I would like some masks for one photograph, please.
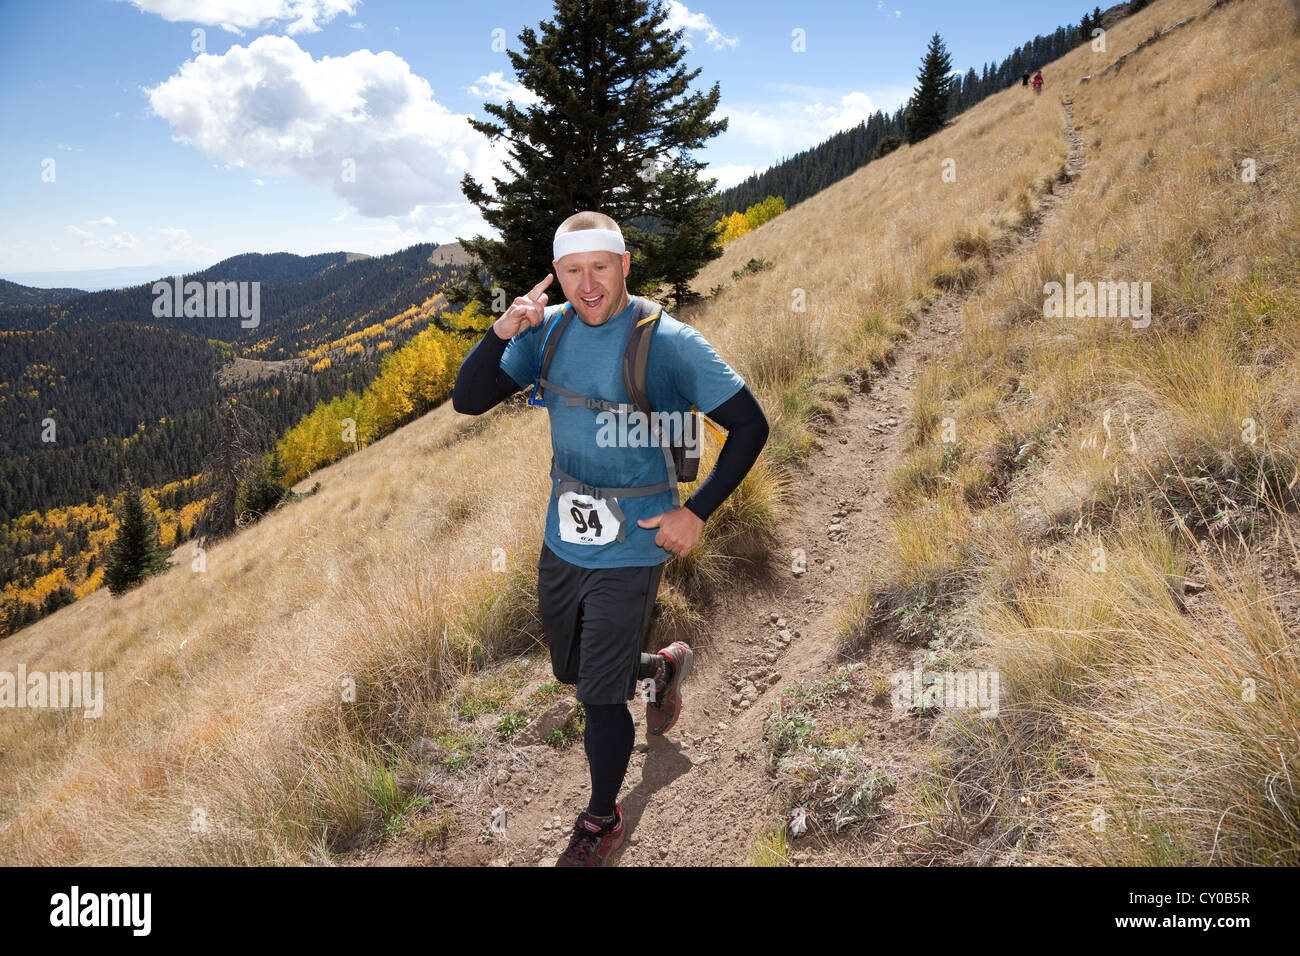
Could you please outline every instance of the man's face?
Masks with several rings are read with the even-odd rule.
[[[590,325],[601,325],[626,306],[627,295],[625,282],[630,266],[630,252],[619,254],[607,251],[571,253],[552,263],[567,300],[572,303],[581,319]]]

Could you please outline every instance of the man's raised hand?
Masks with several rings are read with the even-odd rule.
[[[509,308],[493,325],[494,332],[501,338],[507,340],[525,329],[534,327],[542,321],[547,301],[545,290],[553,280],[553,274],[548,273],[545,279],[540,282],[525,296],[517,297]]]

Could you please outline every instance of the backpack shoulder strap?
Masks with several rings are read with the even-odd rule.
[[[633,320],[629,328],[622,363],[622,379],[630,402],[649,418],[653,411],[648,394],[646,372],[650,347],[662,308],[658,303],[643,297],[636,296]]]
[[[566,301],[561,307],[560,312],[552,320],[545,333],[539,355],[539,377],[546,377],[556,348],[560,339],[575,313],[570,304]]]
[[[574,311],[567,300],[561,307],[559,312],[551,319],[546,329],[539,351],[538,364],[533,389],[528,400],[529,404],[540,405],[545,403],[538,397],[540,381],[546,377],[556,348],[561,337],[572,318]]]
[[[651,435],[657,437],[653,408],[649,399],[647,383],[647,370],[649,351],[663,306],[639,295],[635,300],[633,320],[629,328],[622,361],[622,375],[624,387],[630,401],[646,418],[650,425]],[[672,449],[667,443],[661,443],[673,508],[679,507],[680,501],[677,485],[680,480]]]

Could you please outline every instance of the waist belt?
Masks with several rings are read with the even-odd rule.
[[[557,498],[565,493],[572,492],[589,497],[605,499],[611,512],[619,522],[618,542],[622,543],[625,539],[626,519],[615,498],[644,496],[670,490],[674,509],[679,506],[679,498],[670,451],[664,446],[664,450],[668,463],[669,479],[655,484],[622,488],[594,486],[583,482],[559,468],[553,456],[551,466],[551,477],[558,483],[553,486],[552,495]]]

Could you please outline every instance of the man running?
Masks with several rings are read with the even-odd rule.
[[[616,446],[603,439],[600,413],[576,395],[604,404],[631,402],[622,380],[623,353],[637,305],[625,288],[631,260],[617,222],[604,214],[586,210],[566,219],[556,231],[553,246],[553,271],[495,321],[463,361],[452,393],[453,408],[460,413],[481,414],[539,378],[542,341],[561,305],[547,308],[547,290],[555,276],[575,316],[555,347],[541,391],[549,416],[553,454],[553,491],[547,502],[544,542],[538,563],[539,605],[556,680],[575,685],[586,715],[584,746],[590,769],[591,797],[557,866],[602,866],[625,839],[623,817],[616,801],[634,746],[635,728],[627,703],[640,680],[654,678],[654,692],[646,706],[647,732],[661,735],[676,724],[682,705],[681,682],[690,672],[694,653],[680,641],[653,655],[642,649],[666,559],[687,554],[697,543],[705,522],[750,470],[768,437],[768,422],[750,389],[695,329],[661,313],[653,328],[645,386],[655,414],[674,413],[683,421],[694,406],[729,432],[714,468],[684,505],[674,508],[663,448],[656,444]],[[573,484],[582,485],[581,508],[573,508]],[[643,490],[657,483],[665,489],[652,493]]]

